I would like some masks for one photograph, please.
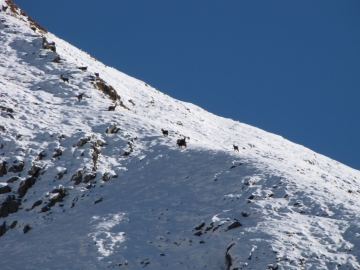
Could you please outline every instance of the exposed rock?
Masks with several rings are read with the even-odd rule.
[[[101,147],[105,146],[105,142],[101,141],[102,140],[97,140],[97,145]]]
[[[0,125],[0,131],[5,132],[6,130],[4,126]]]
[[[54,152],[53,158],[54,158],[58,157],[62,155],[62,151],[59,147],[59,149],[56,149],[55,154]]]
[[[12,183],[18,180],[20,178],[16,176],[15,176],[10,178],[5,182],[10,183]]]
[[[79,140],[77,144],[78,147],[80,147],[84,145],[89,141],[90,141],[90,140],[89,136],[88,138],[84,138]]]
[[[6,218],[9,214],[15,213],[18,211],[19,207],[18,202],[16,201],[14,196],[13,195],[11,196],[7,196],[6,200],[1,204],[0,209],[0,217]]]
[[[0,177],[2,177],[2,176],[7,174],[7,170],[6,167],[7,163],[6,161],[2,161],[4,162],[0,163]]]
[[[116,124],[111,125],[106,131],[106,134],[116,134],[120,129],[121,128],[117,128]]]
[[[226,231],[237,228],[243,225],[238,221],[235,219],[235,221],[231,224],[229,225],[225,231]]]
[[[102,177],[102,180],[105,182],[109,181],[111,178],[116,178],[119,176],[115,175],[114,175],[109,174],[111,173],[105,172]]]
[[[25,209],[28,211],[29,211],[42,204],[42,200],[39,200],[35,202],[30,209]]]
[[[199,226],[195,227],[195,230],[201,230],[205,225],[205,224],[203,221]]]
[[[55,42],[48,42],[46,38],[44,37],[43,36],[42,47],[44,49],[50,49],[51,51],[56,52],[56,49]]]
[[[37,158],[36,161],[41,160],[45,157],[47,156],[45,155],[47,155],[45,151],[43,151],[39,153]]]
[[[96,84],[95,84],[99,90],[100,90],[110,97],[110,99],[114,101],[119,100],[121,99],[119,95],[118,95],[116,91],[112,86],[108,85],[107,84],[105,81],[98,77],[97,80]]]
[[[29,178],[28,178],[20,184],[19,188],[18,189],[19,198],[20,198],[24,197],[28,189],[31,188],[34,183],[35,185],[36,179],[35,177],[31,177]]]
[[[226,270],[230,270],[231,265],[232,267],[233,262],[232,262],[233,260],[229,252],[231,248],[235,245],[235,243],[231,243],[233,244],[230,244],[227,248],[225,256],[226,266]]]
[[[66,188],[62,186],[59,187],[61,188],[53,190],[52,193],[58,193],[57,195],[50,199],[46,206],[44,206],[41,210],[41,212],[45,212],[50,210],[51,207],[55,205],[56,202],[62,202],[64,197],[68,195],[66,191]]]
[[[17,226],[17,221],[16,220],[12,222],[9,228],[11,229],[15,228],[16,224]]]
[[[11,192],[11,188],[7,185],[0,187],[0,194],[3,194]]]
[[[87,183],[91,180],[95,179],[97,175],[96,173],[91,173],[93,174],[89,174],[85,176],[83,182],[86,183]]]
[[[26,234],[29,230],[33,229],[28,225],[26,225],[23,230],[24,234]]]
[[[28,175],[30,175],[36,178],[39,176],[39,171],[40,173],[41,168],[36,166],[37,165],[33,165],[29,171],[28,170]]]
[[[72,181],[76,182],[73,184],[77,185],[81,183],[84,172],[83,168],[82,170],[79,170],[72,176],[71,181]]]
[[[102,202],[102,198],[101,198],[97,200],[93,203],[96,204],[100,202]]]
[[[0,237],[6,233],[7,229],[6,223],[4,220],[3,225],[0,226]]]
[[[12,172],[17,173],[22,171],[24,167],[24,163],[22,162],[21,161],[19,165],[13,165],[13,166],[9,168],[8,172]]]

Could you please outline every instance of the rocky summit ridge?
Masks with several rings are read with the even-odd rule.
[[[10,0],[0,0],[0,241],[0,269],[225,269],[360,269],[360,172],[278,136],[240,122],[216,116],[192,104],[173,99],[147,84],[107,66],[41,27]]]

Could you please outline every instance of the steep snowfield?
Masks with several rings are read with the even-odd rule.
[[[87,54],[53,35],[43,31],[9,1],[0,0],[0,6],[9,6],[8,10],[0,12],[0,154],[0,269],[7,269],[222,269],[360,269],[360,172],[278,136],[239,122],[216,116],[194,105],[176,100],[162,93],[143,82],[104,65]],[[175,142],[187,136],[187,148],[179,148]],[[163,136],[161,129],[169,130],[169,136]],[[81,102],[75,96],[84,93]],[[118,104],[114,111],[107,110],[114,105]],[[238,146],[239,152],[233,150],[233,144]],[[59,79],[62,74],[69,82]],[[88,67],[85,72],[78,67]]]

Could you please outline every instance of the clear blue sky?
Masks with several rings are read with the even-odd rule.
[[[204,0],[120,0],[97,1],[93,0],[30,1],[26,0],[13,0],[31,17],[48,30],[92,55],[105,64],[146,82],[161,91],[175,98],[196,104],[215,114],[241,121],[279,135],[354,168],[360,169],[360,1],[333,1],[329,0],[307,1],[252,1],[230,0],[226,1]]]

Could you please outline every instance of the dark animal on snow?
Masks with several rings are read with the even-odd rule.
[[[82,93],[76,96],[78,99],[78,101],[81,101],[84,93]]]
[[[181,149],[184,145],[185,149],[187,147],[186,142],[186,138],[182,139],[178,139],[177,141],[177,144],[180,149],[181,146]]]
[[[76,67],[79,69],[83,71],[87,71],[87,67]]]
[[[109,106],[108,111],[115,111],[115,109],[117,105],[116,103],[115,106]]]
[[[8,6],[3,6],[2,4],[2,10],[5,12],[7,10]]]
[[[168,136],[168,130],[161,129],[162,132],[164,136]]]
[[[234,151],[238,151],[239,153],[239,149],[238,146],[234,145],[233,146]]]
[[[62,74],[60,77],[61,80],[65,81],[63,82],[68,82],[69,84],[69,78],[65,78]]]

